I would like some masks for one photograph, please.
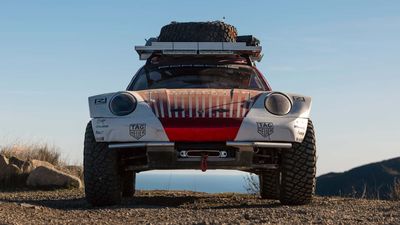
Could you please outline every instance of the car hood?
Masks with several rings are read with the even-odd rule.
[[[149,105],[157,117],[161,119],[168,118],[243,118],[247,113],[257,98],[262,92],[261,91],[238,89],[157,89],[153,90],[136,91]]]
[[[259,91],[238,89],[159,89],[155,90],[136,91],[149,105],[162,124],[165,131],[170,141],[185,142],[193,142],[214,141],[216,142],[234,140],[244,118],[258,97],[263,92]]]

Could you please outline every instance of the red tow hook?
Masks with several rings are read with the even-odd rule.
[[[208,164],[207,166],[207,161],[208,155],[204,154],[202,157],[201,161],[201,165],[200,165],[202,172],[205,172],[207,170]]]

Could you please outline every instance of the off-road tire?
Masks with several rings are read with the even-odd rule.
[[[92,206],[104,206],[118,204],[121,202],[122,196],[121,177],[118,166],[118,160],[117,153],[114,151],[109,149],[107,143],[97,142],[96,141],[94,136],[91,122],[89,122],[86,129],[84,145],[84,167],[85,193],[86,199]]]
[[[282,155],[281,172],[282,170],[280,195],[280,203],[287,205],[301,205],[311,203],[315,190],[316,160],[316,148],[314,128],[311,120],[309,120],[307,129],[304,140],[300,143],[295,143],[291,149],[284,150]]]
[[[165,26],[161,30],[157,41],[164,42],[236,42],[237,32],[236,28],[233,26],[220,21],[214,21],[212,22],[190,22],[180,23],[174,22]]]
[[[280,197],[280,172],[278,171],[265,171],[260,174],[259,175],[259,179],[260,195],[262,199],[279,199]]]
[[[122,187],[122,196],[125,197],[133,197],[135,193],[135,187],[136,177],[136,173],[132,171],[124,171],[122,177],[123,182]]]

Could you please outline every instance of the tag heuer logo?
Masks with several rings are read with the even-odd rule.
[[[273,123],[271,122],[257,122],[257,130],[260,135],[264,137],[269,137],[274,131]]]
[[[144,136],[146,135],[146,124],[142,123],[144,124],[130,124],[129,128],[129,132],[131,136],[138,140]]]

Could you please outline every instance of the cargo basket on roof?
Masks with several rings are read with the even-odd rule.
[[[160,55],[178,56],[187,55],[218,55],[216,56],[225,55],[236,55],[245,56],[249,57],[252,61],[261,61],[262,57],[261,51],[263,47],[259,46],[250,46],[245,42],[152,42],[145,46],[135,46],[135,49],[139,55],[140,60],[148,60],[151,56]]]

